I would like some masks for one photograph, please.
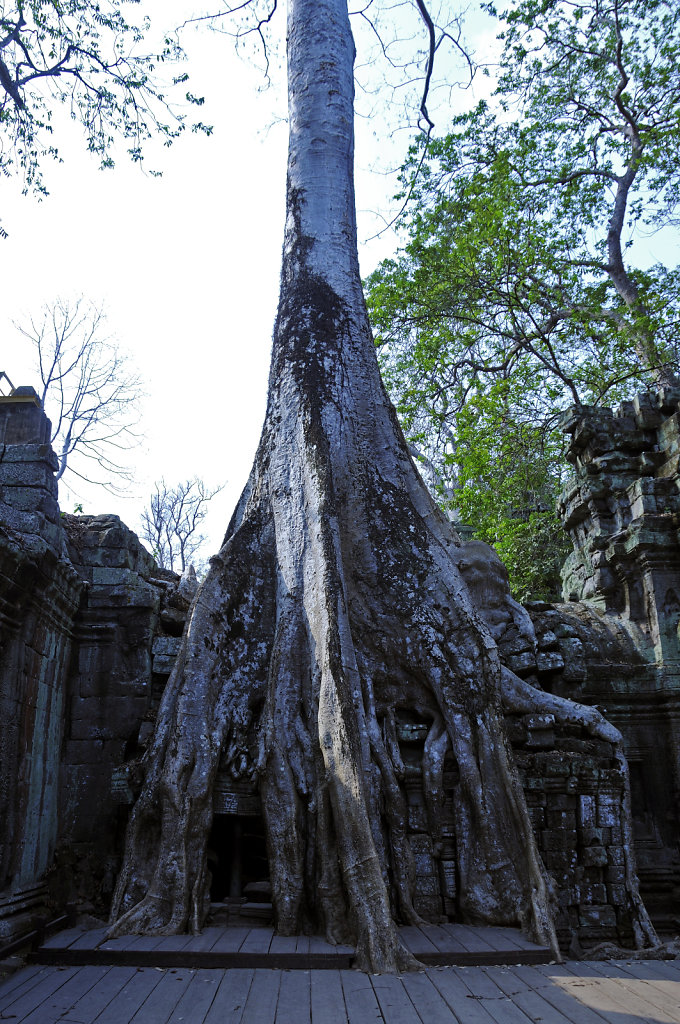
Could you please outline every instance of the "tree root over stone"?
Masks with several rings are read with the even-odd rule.
[[[595,707],[580,704],[538,689],[520,678],[503,665],[502,672],[502,698],[505,709],[513,714],[550,714],[560,726],[578,726],[595,738],[612,744],[617,768],[621,778],[621,802],[619,815],[623,834],[622,845],[624,860],[624,879],[636,949],[655,948],[659,942],[656,932],[640,896],[634,848],[629,772],[627,762],[622,750],[622,735]]]
[[[254,468],[224,542],[194,602],[182,648],[162,701],[154,740],[146,758],[146,779],[128,828],[125,857],[112,911],[110,935],[198,930],[204,920],[207,883],[206,844],[211,825],[213,784],[220,761],[236,780],[250,774],[258,780],[265,824],[277,929],[282,935],[320,929],[331,942],[355,942],[360,966],[380,973],[415,966],[398,937],[393,918],[417,925],[420,920],[413,903],[413,866],[395,718],[406,711],[429,723],[422,763],[427,809],[433,834],[441,813],[444,759],[450,751],[460,772],[455,808],[461,919],[478,923],[521,925],[526,934],[559,955],[552,918],[552,886],[540,859],[502,720],[502,701],[514,711],[549,713],[615,744],[619,734],[596,712],[537,690],[501,668],[495,644],[472,603],[456,564],[459,541],[418,478],[378,379],[369,390],[344,389],[345,374],[323,385],[309,360],[296,366],[272,398]],[[355,333],[340,321],[333,324],[347,358],[357,357]],[[278,322],[281,349],[294,329],[284,315]]]
[[[111,934],[173,932],[200,928],[205,913],[206,845],[212,817],[212,789],[220,759],[236,779],[251,771],[258,779],[266,828],[277,929],[283,935],[319,927],[331,942],[356,941],[358,963],[377,972],[413,966],[413,958],[400,944],[392,917],[418,924],[412,893],[413,870],[394,721],[398,708],[414,712],[431,723],[423,755],[430,817],[438,816],[445,753],[451,749],[461,775],[456,804],[461,914],[469,921],[521,925],[532,938],[557,950],[551,910],[551,888],[537,852],[522,791],[503,731],[498,657],[494,643],[473,608],[452,556],[459,541],[418,478],[378,378],[368,394],[344,393],[343,402],[310,400],[321,389],[308,360],[304,371],[298,367],[270,407],[254,469],[224,542],[194,603],[182,648],[159,710],[157,730],[146,758],[146,779],[129,826],[124,864],[113,904]],[[350,331],[342,350],[351,356],[356,347]],[[279,319],[283,337],[292,329]]]

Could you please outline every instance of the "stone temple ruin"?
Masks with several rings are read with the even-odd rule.
[[[117,517],[60,514],[48,423],[32,388],[19,388],[0,400],[0,816],[0,944],[29,929],[37,916],[74,901],[82,911],[105,917],[120,864],[125,823],[140,782],[140,760],[152,735],[156,710],[178,649],[196,582],[159,569],[131,531]],[[616,409],[580,408],[564,417],[574,475],[562,494],[561,513],[574,548],[564,567],[564,603],[518,605],[509,597],[504,569],[483,544],[472,541],[462,547],[460,568],[483,610],[505,666],[543,690],[598,707],[622,732],[630,770],[634,838],[642,896],[658,928],[677,928],[680,911],[679,799],[680,598],[680,392],[679,387],[640,397]],[[630,899],[630,866],[625,855],[624,777],[612,745],[542,713],[505,717],[539,848],[557,890],[558,936],[565,948],[607,940],[630,946],[634,938]],[[269,916],[267,852],[255,785],[221,772],[215,789],[213,830],[209,848],[215,918]],[[406,716],[394,722],[409,812],[409,838],[416,866],[414,905],[431,922],[457,918],[457,851],[453,807],[457,771],[452,760],[444,774],[445,810],[437,836],[429,829],[421,761],[428,725]]]

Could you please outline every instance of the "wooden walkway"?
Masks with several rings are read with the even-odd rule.
[[[0,986],[0,1020],[21,1024],[382,1024],[598,1024],[680,1024],[680,964],[675,961],[610,962],[506,967],[431,968],[398,976],[372,976],[348,970],[292,971],[253,968],[200,970],[94,966],[72,967],[29,965]]]
[[[87,965],[205,969],[228,968],[327,969],[344,970],[353,967],[354,949],[350,946],[333,946],[321,938],[305,936],[278,937],[270,927],[206,927],[200,935],[146,936],[128,936],[106,941],[104,928],[87,930],[75,927],[54,935],[29,957],[32,962],[63,966],[80,966]],[[515,929],[444,924],[400,928],[400,934],[405,944],[422,964],[430,966],[522,964],[548,963],[551,959],[550,949],[529,942]]]

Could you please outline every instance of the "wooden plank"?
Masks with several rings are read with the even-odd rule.
[[[368,975],[357,971],[342,971],[341,980],[348,1024],[368,1024],[383,1020],[377,998]]]
[[[101,943],[98,949],[106,951],[127,951],[135,948],[137,944],[136,940],[146,937],[133,935],[124,935],[118,937],[107,939]],[[154,936],[149,938],[154,938],[156,941],[152,948],[155,948],[166,936]],[[92,949],[95,947],[85,947],[77,946],[78,949],[88,948]]]
[[[680,981],[680,969],[673,962],[655,961],[616,961],[617,966],[624,971],[631,977],[658,988],[664,992],[674,992]]]
[[[281,973],[277,1004],[276,1005],[275,1018],[276,1024],[311,1024],[311,1002],[310,971],[291,971]]]
[[[620,968],[611,963],[597,961],[587,965],[592,975],[615,983],[622,1005],[633,1012],[641,1011],[650,1019],[661,1021],[669,1021],[674,1024],[680,1020],[680,986],[676,981],[675,996],[666,994],[660,989],[655,989],[646,982],[633,978]]]
[[[309,951],[310,954],[323,954],[330,956],[339,955],[341,952],[338,946],[328,942],[326,939],[320,936],[310,936]],[[350,950],[352,956],[355,950],[351,947],[343,947]]]
[[[376,975],[371,977],[372,986],[378,1000],[379,1006],[386,1024],[422,1024],[422,1021],[415,1009],[407,991],[402,983],[401,978],[394,975]]]
[[[455,921],[441,926],[427,926],[426,932],[442,952],[468,954],[458,957],[450,956],[442,958],[439,963],[458,963],[462,965],[496,965],[522,963],[528,964],[549,963],[553,957],[549,948],[537,945],[522,936],[517,929],[501,927],[463,925]],[[448,944],[444,941],[441,931],[448,935]],[[441,932],[430,931],[437,927]],[[428,962],[436,962],[433,957]]]
[[[95,948],[108,951],[150,951],[158,948],[168,937],[163,935],[140,935],[130,934],[111,939],[105,940]],[[75,943],[69,948],[73,949],[94,948],[79,945]]]
[[[493,949],[487,942],[479,942],[473,935],[468,943],[467,929],[462,926],[456,927],[453,923],[445,927],[429,924],[420,926],[419,930],[435,947],[439,952],[449,952],[461,950],[476,951],[481,948],[487,951]],[[460,937],[465,934],[465,938]]]
[[[671,987],[671,991],[666,992],[643,979],[633,977],[615,963],[610,962],[592,962],[589,966],[599,975],[615,981],[620,988],[630,995],[626,999],[627,1004],[631,1010],[641,1001],[648,1009],[650,1017],[664,1019],[661,1015],[675,1024],[680,1021],[680,984],[673,982],[668,983]]]
[[[676,961],[656,960],[647,960],[645,961],[625,961],[628,970],[635,971],[645,970],[649,976],[661,980],[666,980],[672,982],[680,982],[680,966]]]
[[[495,946],[484,938],[485,929],[477,930],[469,926],[451,923],[434,931],[437,926],[428,926],[426,933],[441,951],[453,951],[460,948],[469,952],[487,952],[496,951]],[[443,933],[441,938],[437,938],[438,933]],[[500,947],[504,952],[506,947]]]
[[[433,983],[430,977],[431,970],[416,972],[408,972],[402,975],[402,983],[424,1024],[456,1024],[456,1018],[453,1012]]]
[[[193,971],[166,971],[161,975],[161,979],[131,1019],[131,1024],[166,1024],[169,1015],[173,1012],[182,996],[188,987],[193,977]]]
[[[130,980],[135,974],[135,968],[126,968],[114,967],[108,969],[106,974],[86,993],[77,1000],[67,1013],[65,1020],[82,1024],[91,1024],[116,997],[120,991]],[[92,968],[80,968],[79,971],[87,971]]]
[[[653,1015],[648,1004],[644,999],[627,992],[616,980],[599,972],[596,963],[591,964],[586,962],[572,962],[564,965],[576,983],[584,981],[587,985],[588,996],[593,996],[599,1002],[602,997],[613,1012],[624,1013],[629,1016],[631,1021],[637,1019],[652,1019]],[[631,1011],[630,1015],[626,1011]]]
[[[241,1020],[241,1024],[273,1024],[275,1017],[280,984],[282,975],[280,971],[263,968],[255,970]]]
[[[549,951],[541,951],[515,950],[510,953],[493,951],[467,952],[418,952],[414,954],[419,962],[425,967],[430,966],[455,966],[466,967],[483,966],[487,967],[496,966],[505,966],[519,964],[543,964],[551,962]]]
[[[322,972],[310,971],[311,1007],[311,1017],[314,1024],[346,1024],[347,1019],[340,971],[331,970]]]
[[[225,975],[223,970],[200,970],[192,972],[191,980],[169,1018],[166,1024],[202,1024],[214,1000],[219,987]]]
[[[159,984],[164,972],[154,968],[141,968],[134,971],[129,979],[122,987],[97,1018],[97,1024],[128,1024],[155,987]]]
[[[429,939],[422,929],[415,926],[403,926],[398,929],[399,935],[407,949],[416,956],[420,953],[437,953],[438,949],[434,942]]]
[[[545,976],[544,971],[555,971],[555,967],[547,968],[522,967],[513,968],[515,976],[523,980],[560,1014],[574,1024],[603,1024],[604,1017],[595,1010],[586,1006],[578,1000],[578,991],[572,993],[560,986],[554,976]]]
[[[185,951],[190,945],[194,936],[184,933],[182,934],[175,934],[162,936],[158,945],[154,947],[154,951],[172,952],[177,951]]]
[[[202,1024],[240,1024],[245,1006],[254,977],[255,971],[251,969],[235,969],[224,972],[219,988]],[[186,1024],[200,1024],[190,1019]]]
[[[69,946],[70,949],[93,949],[98,947],[104,940],[107,930],[106,926],[101,928],[89,929],[73,942]]]
[[[81,927],[73,927],[61,931],[45,939],[42,945],[45,948],[67,948],[75,941],[88,934],[88,930]]]
[[[231,928],[225,928],[222,934],[214,944],[211,951],[212,953],[233,952],[237,952],[250,931],[247,927],[240,926]]]
[[[138,935],[129,937],[132,941],[129,948],[138,951],[151,951],[156,949],[165,936],[155,935]]]
[[[645,1013],[646,1008],[643,1004],[640,1008],[643,1012],[628,1013],[633,999],[613,982],[608,979],[600,978],[585,962],[570,962],[562,966],[565,971],[556,978],[556,983],[571,993],[583,1004],[593,1009],[607,1020],[620,1024],[637,1024],[648,1019]]]
[[[254,952],[230,952],[178,950],[145,950],[93,950],[46,950],[36,956],[38,962],[60,966],[78,967],[88,965],[131,966],[139,968],[180,969],[212,969],[251,968],[289,969],[349,969],[352,965],[350,956],[334,952],[330,955],[325,953],[313,954]]]
[[[268,953],[273,936],[273,930],[270,928],[254,928],[249,931],[239,950],[240,953],[254,953],[263,954]]]
[[[44,947],[28,956],[30,962],[64,966],[98,965],[200,969],[234,968],[311,969],[344,969],[352,964],[353,951],[351,946],[335,946],[319,936],[274,937],[272,929],[240,927],[211,928],[196,936],[178,935],[154,937],[130,936],[103,942],[96,948],[89,948],[95,942],[74,940],[69,947],[52,949]],[[527,949],[512,948],[500,953],[466,926],[451,925],[446,928],[431,925],[424,928],[406,927],[400,929],[401,940],[424,966],[465,965],[494,965],[510,963],[547,962],[551,955],[549,950],[538,947]],[[455,935],[467,933],[466,945],[479,947],[478,951],[465,950]]]
[[[209,927],[204,929],[200,934],[192,936],[192,940],[187,949],[194,952],[210,951],[224,932],[224,928],[218,927]]]
[[[549,1024],[574,1024],[571,1020],[544,998],[543,994],[522,978],[518,976],[517,969],[511,968],[491,970],[489,975],[497,986],[508,996],[517,1007],[532,1020],[549,1021]]]
[[[460,1024],[495,1024],[494,1019],[482,1003],[472,995],[462,979],[470,968],[438,968],[428,970],[427,975],[436,989],[453,1012]]]
[[[36,964],[18,970],[0,983],[0,1011],[4,1008],[5,1002],[11,993],[21,989],[28,989],[38,982],[39,976],[46,968]]]
[[[533,1018],[527,1016],[494,981],[495,970],[490,972],[481,967],[474,967],[461,972],[461,979],[475,999],[480,1000],[485,1010],[500,1024],[532,1024]]]
[[[516,949],[531,949],[536,948],[536,944],[531,942],[522,935],[518,929],[502,926],[491,926],[487,927],[475,926],[466,926],[469,932],[486,940],[495,950],[500,951]]]
[[[104,978],[110,968],[95,967],[78,969],[69,980],[31,1012],[26,1016],[21,1018],[23,1024],[54,1024],[70,1012],[78,1001],[90,992],[92,988]]]
[[[296,950],[297,936],[283,936],[274,934],[271,941],[270,948],[270,953],[295,953]]]
[[[61,987],[76,973],[75,968],[65,968],[48,971],[42,974],[37,984],[30,986],[27,990],[21,989],[11,993],[7,1002],[3,1009],[4,1016],[20,1019],[26,1016],[43,1003]]]

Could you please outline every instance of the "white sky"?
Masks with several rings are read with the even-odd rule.
[[[159,148],[146,163],[163,168],[163,178],[146,177],[122,155],[113,171],[100,172],[96,161],[84,153],[79,131],[65,119],[57,137],[65,163],[45,163],[45,176],[50,195],[41,202],[21,195],[21,183],[5,179],[0,186],[0,216],[10,238],[0,243],[0,265],[4,297],[0,329],[0,366],[17,385],[38,384],[32,366],[33,347],[12,325],[56,298],[83,296],[107,307],[109,330],[132,355],[146,383],[142,425],[144,444],[130,453],[138,482],[124,499],[64,478],[60,488],[61,509],[71,511],[81,501],[87,514],[115,512],[134,529],[155,482],[163,476],[169,485],[198,474],[211,486],[226,483],[205,524],[209,551],[216,550],[250,469],[264,414],[271,336],[276,307],[283,228],[287,134],[282,70],[273,87],[263,92],[261,71],[235,55],[232,41],[222,34],[191,30],[182,38],[189,55],[190,91],[207,98],[199,117],[216,127],[212,138],[187,133],[168,150]],[[370,211],[394,212],[390,200],[397,182],[383,171],[401,162],[411,135],[401,130],[391,142],[385,131],[383,109],[371,118],[357,118],[357,198],[360,238],[373,236],[382,224]],[[395,250],[395,238],[389,233],[360,247],[363,274]],[[144,0],[155,21],[187,15],[191,0]],[[364,95],[359,104],[366,111],[374,101]],[[285,11],[277,13],[282,32]],[[370,172],[377,158],[381,171]]]

